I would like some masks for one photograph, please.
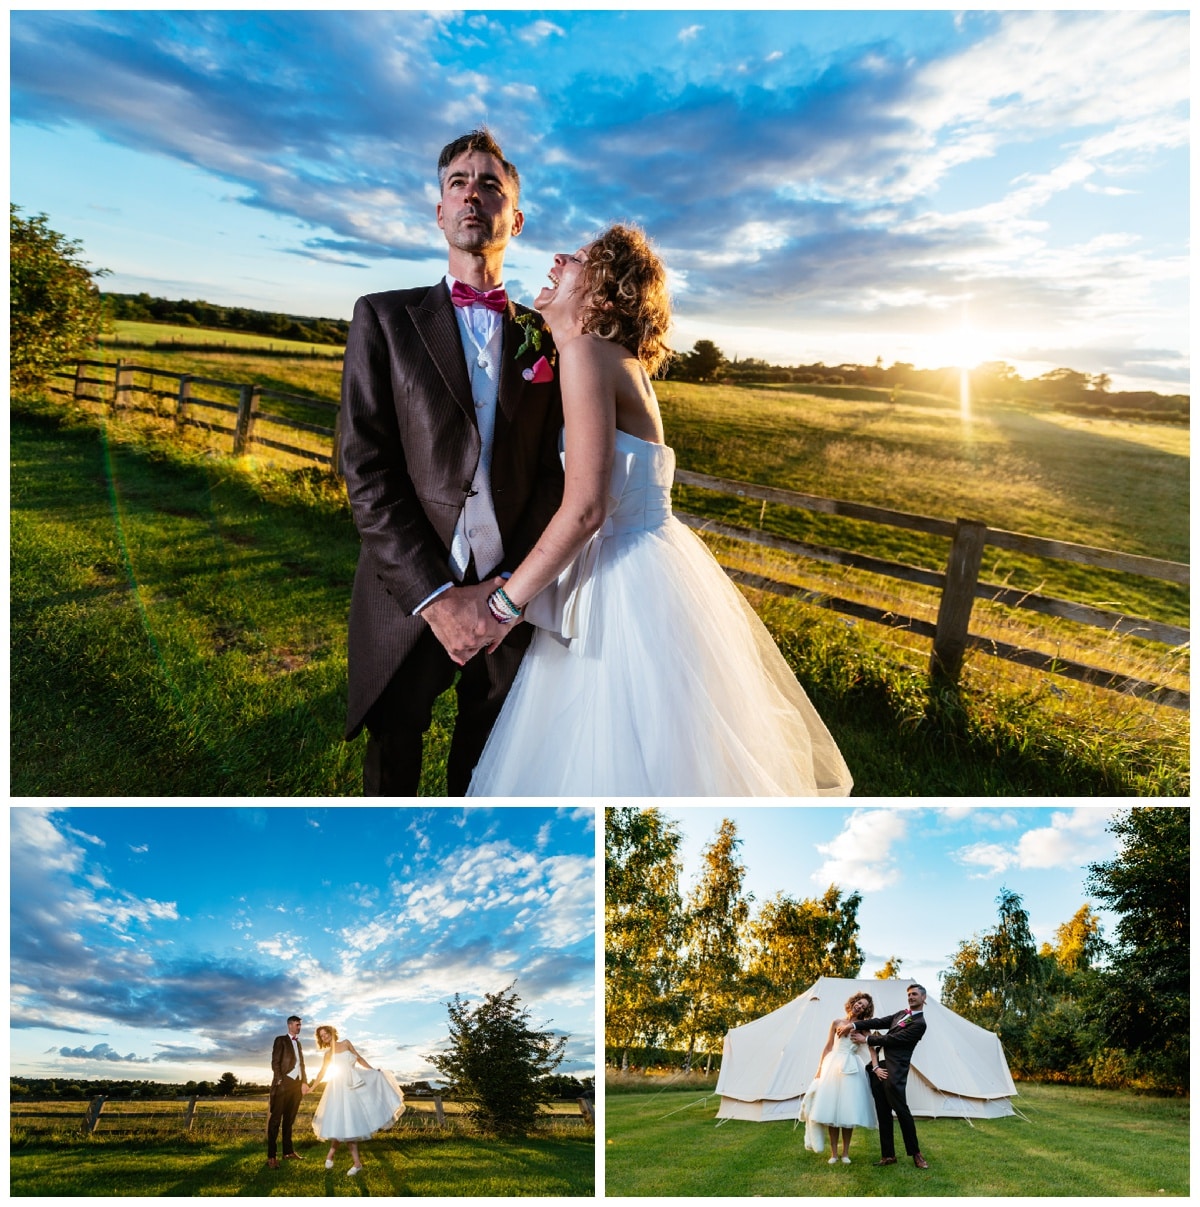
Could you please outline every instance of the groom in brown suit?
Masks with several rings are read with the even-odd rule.
[[[491,655],[482,652],[500,630],[485,604],[501,573],[514,569],[552,517],[562,497],[562,468],[557,454],[562,404],[556,380],[534,382],[524,375],[551,344],[516,355],[526,340],[516,315],[530,313],[508,301],[502,286],[504,249],[523,227],[518,175],[488,131],[478,129],[447,144],[439,157],[437,222],[448,243],[449,273],[432,286],[368,295],[357,302],[346,348],[342,392],[342,467],[361,545],[350,610],[347,740],[368,729],[363,781],[366,795],[417,795],[424,737],[436,698],[457,679],[457,719],[447,762],[448,792],[462,796],[531,637],[531,627],[522,625]]]

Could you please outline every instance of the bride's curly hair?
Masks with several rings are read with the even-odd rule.
[[[332,1047],[338,1040],[338,1032],[332,1025],[321,1025],[316,1028],[315,1035],[319,1050],[328,1047]],[[333,1037],[328,1043],[322,1042],[321,1035],[324,1032]]]
[[[868,1012],[870,1016],[874,1017],[875,1009],[873,999],[869,993],[863,992],[856,992],[847,1000],[844,1007],[846,1015],[850,1015],[854,1005],[860,1000],[865,1000],[868,1004]]]
[[[630,225],[615,224],[603,232],[588,246],[583,278],[582,330],[619,344],[635,355],[652,376],[662,367],[672,354],[665,341],[671,318],[665,268],[643,232]]]

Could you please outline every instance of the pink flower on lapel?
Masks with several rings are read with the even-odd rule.
[[[553,371],[545,356],[541,356],[532,367],[523,370],[522,375],[525,380],[535,383],[545,383],[553,380]]]

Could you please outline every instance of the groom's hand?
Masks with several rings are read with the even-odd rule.
[[[301,1091],[302,1097],[310,1092],[311,1092],[311,1087],[306,1083],[301,1082]]]
[[[480,650],[490,646],[502,633],[501,627],[492,615],[486,604],[487,596],[504,581],[500,577],[470,586],[450,588],[425,607],[420,613],[454,662],[462,666]]]

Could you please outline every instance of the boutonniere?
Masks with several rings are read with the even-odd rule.
[[[514,357],[519,359],[530,348],[537,352],[541,352],[542,340],[544,332],[538,321],[539,316],[535,313],[524,313],[515,316],[515,322],[522,328],[523,340]]]
[[[552,381],[554,376],[552,368],[546,357],[542,356],[535,362],[533,366],[522,371],[522,377],[527,381],[535,383],[542,383]]]

